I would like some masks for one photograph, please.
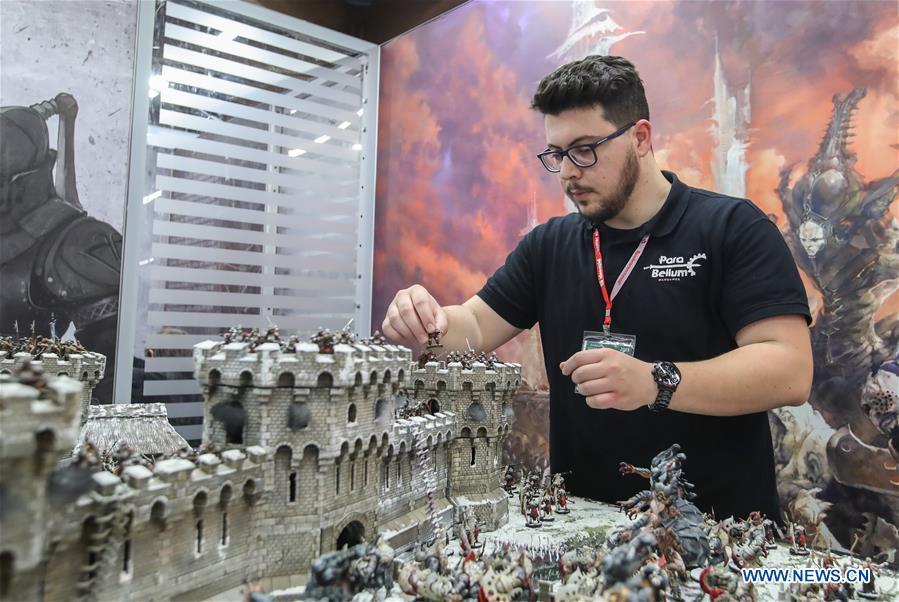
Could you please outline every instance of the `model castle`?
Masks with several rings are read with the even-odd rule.
[[[194,350],[195,374],[204,392],[205,453],[188,451],[149,465],[123,461],[116,474],[98,469],[89,456],[68,457],[77,438],[82,402],[98,379],[90,369],[84,382],[84,370],[56,370],[54,361],[44,361],[42,382],[16,377],[5,359],[0,384],[0,600],[199,600],[236,588],[249,578],[272,578],[275,585],[288,586],[304,581],[312,561],[323,553],[379,536],[400,551],[432,538],[437,528],[449,528],[463,510],[473,513],[484,530],[496,528],[508,519],[507,498],[501,487],[503,442],[510,429],[511,399],[520,381],[520,367],[514,364],[441,362],[413,363],[410,349],[389,345],[336,344],[324,354],[316,344],[226,342],[199,343]]]

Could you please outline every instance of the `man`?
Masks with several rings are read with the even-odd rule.
[[[557,69],[540,83],[531,105],[544,115],[547,147],[539,156],[545,168],[555,174],[579,213],[553,218],[531,231],[477,294],[462,305],[442,307],[420,284],[397,292],[381,328],[390,340],[425,343],[428,332],[440,329],[446,349],[464,349],[467,341],[477,350],[491,351],[539,321],[550,390],[550,457],[553,472],[570,472],[569,492],[613,503],[630,497],[646,484],[639,478],[618,475],[619,461],[647,467],[653,455],[678,442],[687,456],[686,477],[696,485],[696,505],[719,516],[746,517],[754,510],[779,518],[772,445],[765,410],[804,403],[811,387],[812,367],[807,299],[793,259],[776,226],[751,202],[688,187],[656,164],[652,148],[653,129],[642,83],[632,63],[620,57],[592,56]],[[582,351],[587,331],[601,331],[589,341],[591,348]]]

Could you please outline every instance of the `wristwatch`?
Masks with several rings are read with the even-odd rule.
[[[651,411],[660,412],[667,409],[672,397],[678,386],[681,380],[681,374],[675,363],[662,361],[654,364],[652,372],[652,376],[658,387],[658,393],[656,399],[648,407]]]

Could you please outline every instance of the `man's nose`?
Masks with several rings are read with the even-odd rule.
[[[576,179],[579,178],[582,172],[580,168],[574,164],[570,157],[564,156],[561,162],[559,175],[564,180]]]

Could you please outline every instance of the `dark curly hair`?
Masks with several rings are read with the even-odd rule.
[[[531,107],[546,115],[557,115],[567,110],[597,106],[601,107],[607,120],[618,127],[643,119],[649,120],[649,109],[642,80],[633,64],[624,57],[592,55],[583,59],[569,63],[558,68],[541,81],[533,97]]]

